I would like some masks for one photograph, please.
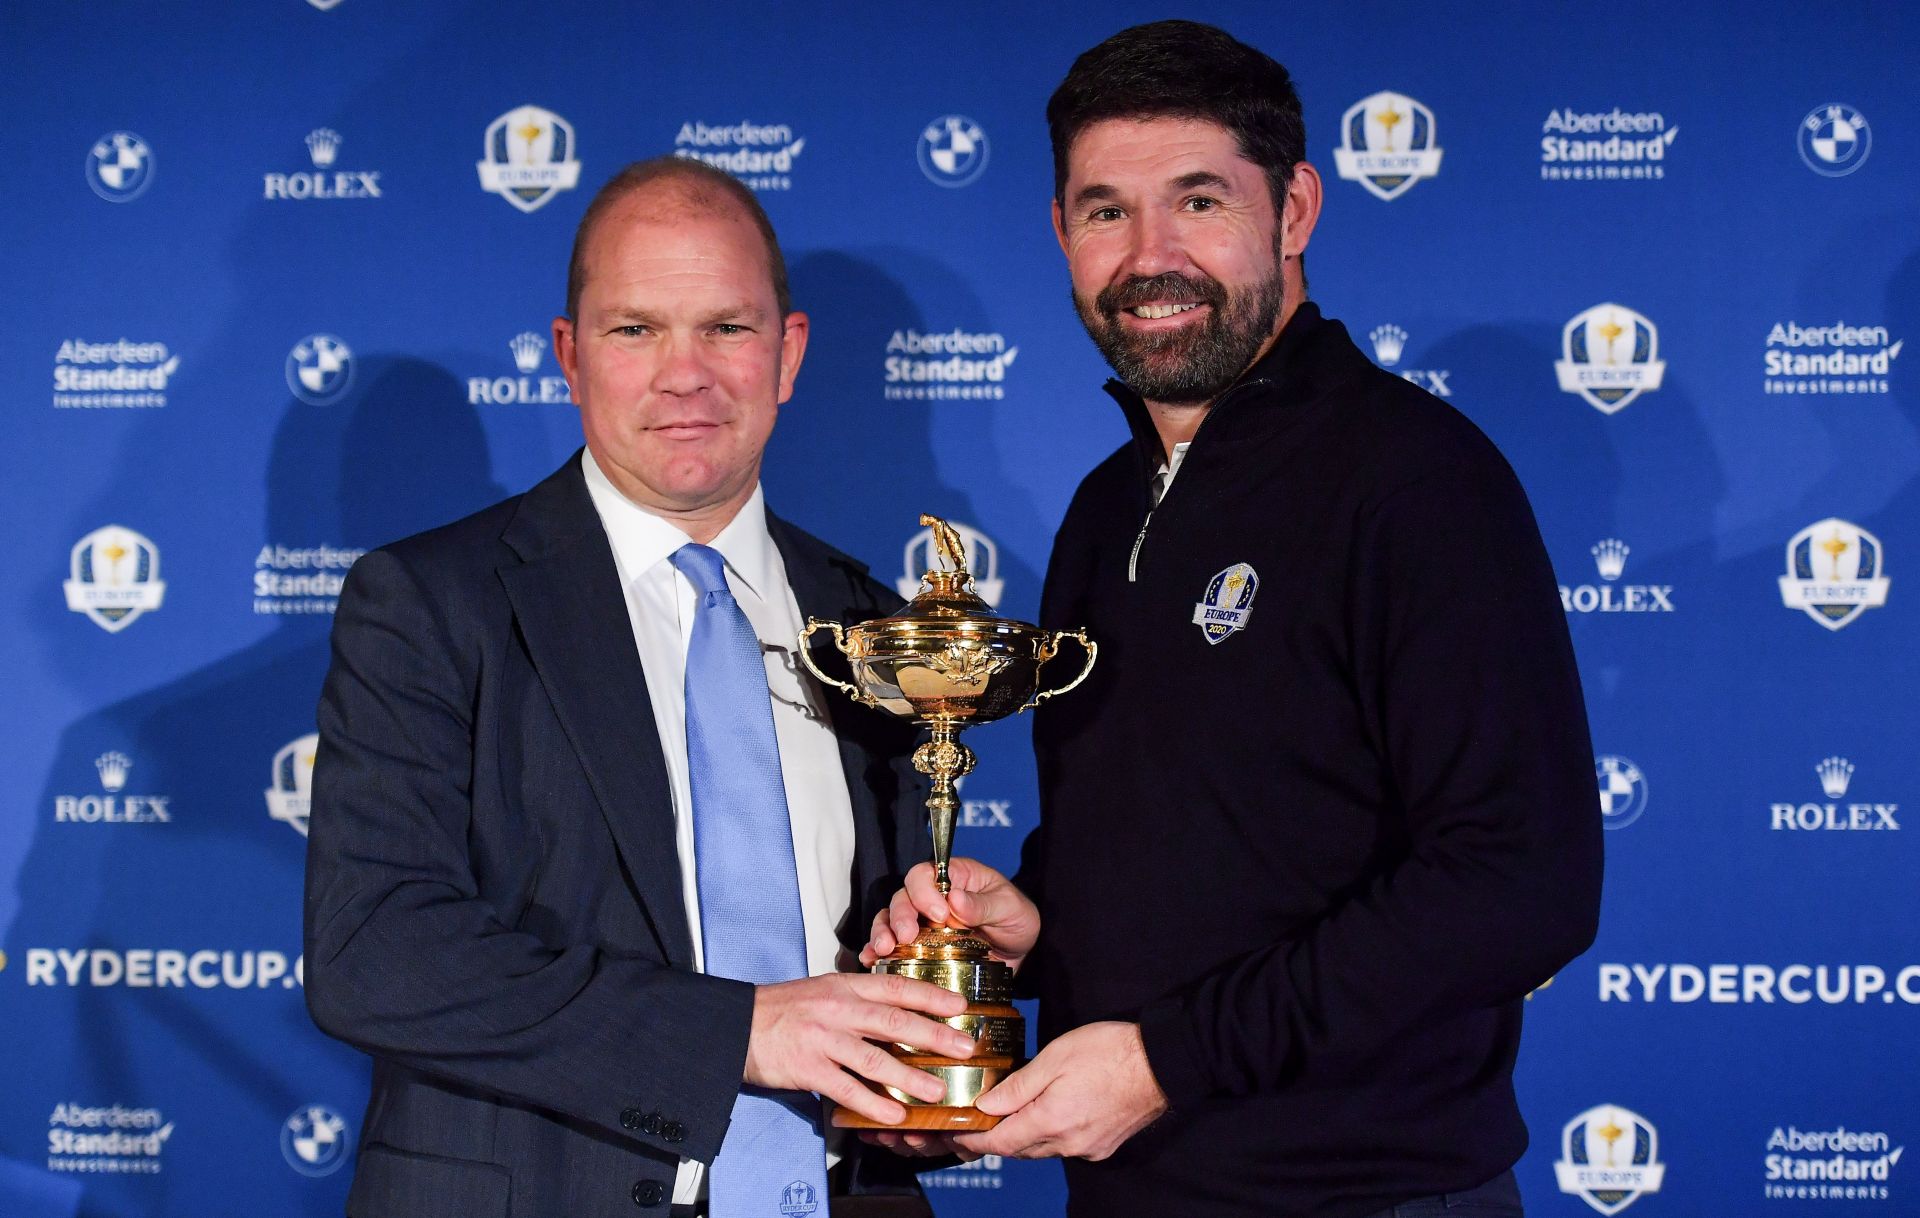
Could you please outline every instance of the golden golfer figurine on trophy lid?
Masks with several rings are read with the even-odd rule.
[[[931,737],[913,752],[914,767],[934,780],[928,803],[938,889],[946,893],[957,802],[954,782],[974,768],[975,754],[955,738],[965,728],[1024,711],[1081,683],[1092,669],[1098,648],[1082,631],[1051,631],[995,615],[975,591],[958,531],[941,518],[923,514],[943,569],[928,569],[918,595],[896,615],[853,625],[809,619],[800,639],[800,658],[815,676],[861,703],[928,727]],[[889,1087],[886,1093],[908,1106],[908,1117],[899,1127],[884,1125],[837,1107],[831,1123],[842,1128],[895,1128],[957,1131],[991,1129],[1001,1118],[979,1112],[973,1101],[1017,1067],[1025,1045],[1024,1019],[1011,1004],[1011,969],[989,957],[988,943],[964,930],[923,921],[919,936],[873,966],[873,971],[929,981],[967,997],[968,1011],[945,1022],[979,1041],[975,1054],[964,1060],[922,1053],[907,1045],[886,1046],[901,1061],[943,1079],[947,1094],[932,1104]],[[1086,652],[1082,671],[1059,689],[1041,690],[1038,675],[1068,637]],[[835,680],[814,665],[807,646],[813,634],[826,629],[851,666],[854,683]]]

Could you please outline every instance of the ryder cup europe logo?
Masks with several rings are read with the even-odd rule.
[[[1409,97],[1391,92],[1380,92],[1358,101],[1346,111],[1341,120],[1342,144],[1333,151],[1339,178],[1355,181],[1382,200],[1391,200],[1411,189],[1421,179],[1435,177],[1439,171],[1443,151],[1435,145],[1436,127],[1431,109]]]
[[[1644,1117],[1614,1104],[1591,1108],[1569,1121],[1562,1132],[1562,1158],[1554,1164],[1559,1190],[1577,1196],[1601,1214],[1611,1216],[1619,1213],[1642,1195],[1660,1191],[1666,1166],[1657,1160],[1658,1137],[1655,1128]]]
[[[133,623],[143,612],[161,608],[166,586],[159,578],[159,554],[156,546],[144,536],[122,526],[108,525],[88,534],[73,546],[70,557],[70,577],[64,584],[68,609],[84,614],[107,632],[117,633]]]
[[[136,134],[125,131],[115,131],[100,138],[90,149],[86,165],[87,178],[90,186],[98,196],[110,202],[120,203],[129,202],[143,193],[151,183],[154,170],[154,156],[148,145]]]
[[[1856,525],[1837,518],[1829,518],[1805,527],[1788,542],[1786,552],[1787,573],[1778,580],[1785,607],[1800,609],[1829,630],[1836,631],[1852,622],[1867,609],[1886,605],[1889,581],[1884,572],[1884,550],[1878,538]]]
[[[499,195],[523,213],[533,212],[551,200],[560,191],[576,188],[582,164],[575,158],[577,148],[574,130],[565,119],[540,107],[525,104],[496,118],[487,128],[484,141],[485,159],[476,164],[482,189]]]
[[[288,824],[304,837],[308,835],[312,778],[318,746],[318,733],[310,733],[294,740],[277,751],[273,759],[271,774],[272,786],[265,791],[266,806],[272,819]]]
[[[1657,330],[1650,320],[1626,306],[1603,302],[1571,318],[1563,330],[1563,358],[1555,363],[1560,390],[1577,394],[1601,412],[1610,415],[1622,410],[1642,393],[1660,389],[1666,365],[1658,357]]]
[[[1195,605],[1192,622],[1200,626],[1208,643],[1216,645],[1246,626],[1259,582],[1256,571],[1244,562],[1235,564],[1219,572],[1209,581],[1202,600]]]
[[[958,522],[951,522],[962,543],[968,570],[974,574],[973,589],[990,607],[998,607],[1004,588],[1004,581],[997,575],[997,546],[989,537],[974,527]],[[911,599],[918,593],[922,576],[933,564],[935,554],[932,528],[918,530],[906,543],[903,558],[903,576],[895,582],[901,596]]]
[[[795,1180],[783,1189],[778,1211],[786,1218],[804,1218],[815,1213],[819,1208],[816,1190],[807,1182]]]
[[[946,115],[931,121],[923,130],[918,141],[917,158],[924,175],[931,181],[944,187],[956,188],[968,185],[980,177],[988,164],[989,142],[983,129],[971,119],[960,115]]]
[[[1603,829],[1611,830],[1624,828],[1638,819],[1646,809],[1648,796],[1648,783],[1643,773],[1628,759],[1615,755],[1601,755],[1595,758],[1595,774]]]

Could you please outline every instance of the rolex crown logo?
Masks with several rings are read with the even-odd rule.
[[[1603,580],[1610,582],[1617,580],[1622,575],[1625,562],[1630,552],[1630,547],[1621,540],[1611,538],[1602,540],[1592,547],[1591,552],[1595,559],[1598,572]]]
[[[532,373],[538,369],[547,343],[539,334],[531,331],[524,331],[509,341],[516,366],[523,373]]]
[[[312,131],[305,139],[314,168],[328,168],[334,163],[342,138],[337,132],[327,128],[320,128]]]
[[[1408,336],[1405,330],[1393,324],[1385,324],[1372,330],[1369,335],[1378,362],[1384,366],[1391,366],[1397,363],[1401,357]]]
[[[108,751],[94,760],[99,774],[102,786],[107,793],[115,793],[124,788],[132,762],[125,754],[115,751]]]
[[[1838,799],[1845,795],[1856,767],[1844,757],[1832,756],[1825,759],[1816,767],[1823,791],[1829,798]]]

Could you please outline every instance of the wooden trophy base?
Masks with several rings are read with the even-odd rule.
[[[946,1094],[932,1104],[889,1087],[884,1092],[907,1107],[907,1117],[895,1126],[875,1121],[844,1107],[835,1107],[830,1122],[836,1128],[960,1132],[992,1129],[1002,1118],[975,1109],[973,1101],[1019,1067],[1025,1044],[1024,1018],[1010,1003],[1011,971],[1005,964],[989,959],[988,944],[965,931],[925,925],[917,938],[874,965],[872,972],[895,974],[940,985],[969,999],[966,1011],[943,1022],[975,1038],[979,1045],[973,1056],[962,1059],[924,1053],[911,1045],[889,1044],[882,1046],[904,1064],[934,1075],[945,1083]]]

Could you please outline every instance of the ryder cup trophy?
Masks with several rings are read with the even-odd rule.
[[[918,595],[896,615],[853,625],[809,619],[800,639],[800,657],[814,676],[860,702],[928,728],[931,736],[912,754],[914,767],[934,780],[928,804],[938,888],[947,893],[957,800],[955,783],[975,766],[975,754],[955,738],[965,728],[1024,711],[1081,683],[1092,669],[1097,649],[1082,631],[1054,631],[996,616],[974,591],[958,531],[941,518],[923,514],[921,524],[930,527],[940,569],[931,561]],[[917,937],[874,965],[872,970],[932,982],[968,998],[968,1011],[945,1022],[979,1041],[974,1056],[963,1060],[922,1053],[907,1045],[885,1046],[904,1063],[933,1074],[946,1084],[946,1095],[931,1104],[889,1087],[886,1092],[909,1107],[904,1129],[956,1131],[991,1129],[1000,1118],[979,1112],[973,1101],[1017,1067],[1025,1045],[1024,1019],[1011,1004],[1011,969],[989,958],[989,944],[965,930],[923,922]],[[1040,689],[1039,673],[1069,637],[1085,651],[1081,673],[1059,689]],[[825,629],[851,665],[853,684],[832,678],[815,666],[807,647],[812,636]],[[845,1128],[890,1128],[838,1107],[832,1124]]]

